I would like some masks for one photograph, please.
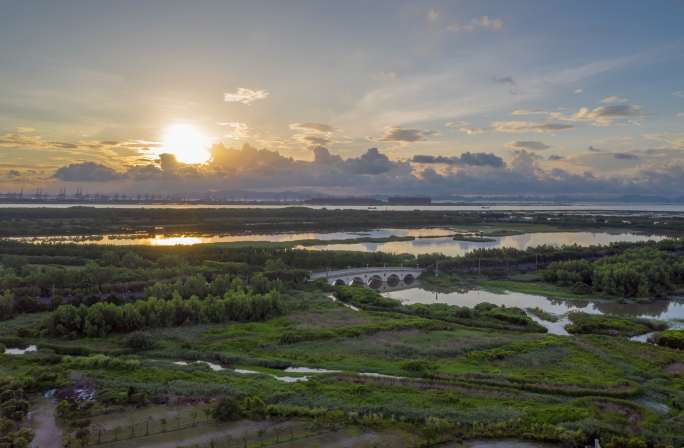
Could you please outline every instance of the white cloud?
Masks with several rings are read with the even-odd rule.
[[[684,98],[684,91],[677,91],[673,92],[673,95],[680,98]]]
[[[577,89],[575,89],[573,93],[577,95],[580,94],[582,94],[584,92],[583,89],[579,88]]]
[[[304,122],[300,123],[290,123],[289,128],[296,131],[305,132],[332,133],[335,129],[331,126],[326,124],[313,122]]]
[[[434,135],[435,131],[416,129],[412,129],[396,127],[392,127],[385,129],[383,136],[378,140],[383,141],[410,142],[424,141],[430,136]]]
[[[253,90],[248,88],[244,88],[240,87],[234,92],[230,92],[224,93],[224,102],[235,102],[244,104],[249,105],[255,101],[267,98],[269,96],[269,92],[263,89],[257,90]]]
[[[601,103],[608,104],[619,104],[624,103],[628,101],[628,99],[623,97],[617,96],[606,96],[608,97],[604,97],[601,101]]]
[[[469,135],[477,135],[486,132],[490,128],[483,128],[471,127],[468,122],[464,121],[455,121],[451,122],[447,122],[445,125],[447,127]]]
[[[557,120],[576,122],[588,122],[596,126],[606,126],[614,124],[617,121],[625,119],[632,119],[642,117],[644,113],[639,105],[623,104],[609,104],[611,105],[601,106],[591,109],[584,107],[580,108],[575,114],[568,115],[558,112],[553,112],[549,113],[550,117]]]
[[[541,133],[553,132],[563,130],[570,129],[574,127],[573,125],[562,123],[541,123],[525,121],[506,121],[504,122],[496,122],[492,123],[492,128],[498,132],[511,133],[524,133],[528,132]]]

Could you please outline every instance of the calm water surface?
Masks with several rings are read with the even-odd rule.
[[[479,248],[489,249],[507,247],[521,249],[542,245],[569,245],[576,244],[581,246],[606,245],[615,242],[633,242],[664,239],[666,236],[629,233],[582,232],[564,232],[530,233],[492,238],[492,242],[474,242],[454,240],[450,235],[461,232],[457,229],[443,228],[429,228],[407,229],[386,228],[361,232],[326,232],[251,234],[206,234],[171,235],[157,234],[96,235],[74,237],[62,236],[13,238],[17,240],[32,242],[71,242],[83,244],[136,245],[169,246],[214,243],[259,242],[288,242],[304,240],[350,240],[364,237],[383,238],[394,236],[407,236],[416,238],[410,241],[397,241],[381,243],[348,243],[308,246],[298,246],[298,248],[310,250],[347,250],[367,252],[409,253],[415,255],[434,253],[441,253],[451,256],[458,256]]]
[[[405,304],[421,303],[425,304],[442,303],[450,305],[464,306],[471,308],[480,303],[485,302],[524,309],[537,307],[547,312],[562,317],[559,321],[554,323],[542,321],[534,316],[532,318],[548,328],[550,333],[557,334],[567,334],[563,328],[568,322],[566,315],[570,312],[577,311],[592,314],[608,314],[629,317],[636,317],[668,321],[671,327],[684,327],[684,300],[662,300],[647,304],[623,304],[612,301],[592,300],[564,300],[535,295],[516,292],[496,293],[483,290],[473,290],[444,293],[438,293],[418,287],[401,290],[385,292],[383,296],[400,300]]]
[[[436,202],[431,205],[380,205],[370,210],[384,211],[481,211],[485,210],[500,211],[603,211],[626,212],[667,212],[684,213],[684,204],[615,203],[572,203],[558,204],[544,203],[538,204],[516,203],[496,203],[484,205],[464,205],[442,204]],[[274,209],[292,207],[305,207],[313,209],[348,210],[369,210],[367,205],[320,205],[298,204],[198,204],[126,204],[104,203],[0,203],[0,208],[66,208],[78,206],[83,207],[106,208],[141,209],[236,209]]]
[[[343,250],[369,252],[408,253],[414,255],[440,253],[450,256],[460,256],[477,249],[514,248],[522,250],[541,245],[553,245],[558,246],[575,244],[580,246],[605,245],[615,242],[635,242],[652,240],[657,241],[667,238],[665,236],[630,233],[582,232],[550,232],[546,233],[528,233],[517,235],[498,237],[491,237],[495,241],[487,242],[456,241],[451,237],[429,238],[420,238],[410,241],[397,241],[381,243],[358,243],[304,246],[299,247],[310,250]],[[412,234],[408,231],[408,236],[420,236]]]

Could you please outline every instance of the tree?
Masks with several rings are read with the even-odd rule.
[[[0,320],[11,319],[14,315],[14,296],[13,292],[9,290],[5,290],[4,292],[0,293]]]
[[[230,421],[237,419],[240,415],[240,407],[238,401],[232,397],[227,396],[221,398],[216,404],[213,408],[211,412],[211,416],[215,419],[223,422]]]

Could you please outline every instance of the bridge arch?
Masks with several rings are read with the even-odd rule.
[[[413,274],[409,273],[404,276],[403,281],[406,285],[410,285],[414,283],[415,281],[415,277]]]
[[[381,276],[376,274],[376,275],[371,276],[369,280],[368,281],[368,286],[372,288],[373,289],[377,289],[381,288],[384,282],[382,277]]]
[[[360,277],[354,277],[351,282],[351,285],[354,286],[365,286],[365,281]]]
[[[344,279],[335,279],[333,283],[334,286],[342,286],[346,285],[346,283]]]
[[[400,277],[396,274],[393,273],[387,277],[386,282],[388,286],[393,287],[397,286],[400,282],[401,281]]]

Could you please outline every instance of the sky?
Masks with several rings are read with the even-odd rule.
[[[0,0],[0,191],[80,189],[87,192],[186,193],[249,191],[347,195],[418,194],[438,197],[499,194],[639,194],[682,195],[684,181],[684,1],[530,1],[227,1],[121,0],[114,2],[31,0]]]

